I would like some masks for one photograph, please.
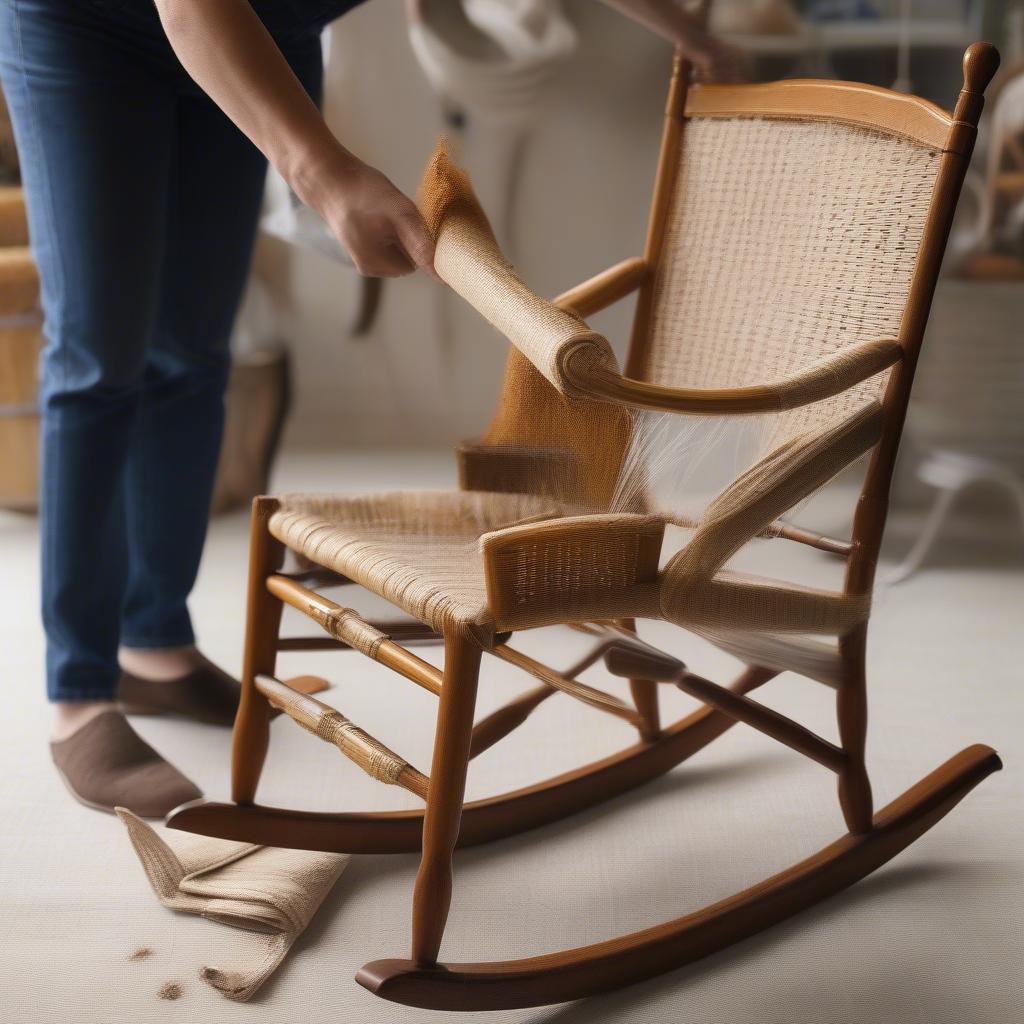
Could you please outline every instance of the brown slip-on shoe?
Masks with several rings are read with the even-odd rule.
[[[165,760],[133,730],[122,714],[108,710],[96,716],[67,738],[50,744],[53,760],[62,779],[73,796],[86,806],[112,813],[116,805],[126,807],[141,817],[162,818],[181,803],[202,797],[201,791],[175,767]]]
[[[240,683],[215,665],[206,664],[177,679],[162,681],[144,679],[122,670],[117,697],[125,714],[173,714],[204,723],[231,727],[234,721],[241,692]],[[318,677],[302,676],[287,681],[289,685],[300,692],[310,695],[326,690],[330,684]]]
[[[238,681],[210,662],[177,679],[158,681],[142,678],[123,670],[119,681],[118,698],[126,714],[174,714],[204,723],[226,726],[233,724],[239,701],[241,689]]]

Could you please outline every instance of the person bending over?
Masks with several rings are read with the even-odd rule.
[[[377,169],[364,162],[330,132],[318,108],[323,81],[319,36],[326,23],[359,5],[360,0],[79,0],[0,0],[0,72],[20,152],[33,252],[41,274],[46,343],[42,360],[41,562],[48,696],[55,706],[51,751],[61,775],[76,798],[104,810],[120,804],[146,816],[160,816],[200,793],[195,785],[134,733],[123,711],[173,712],[227,726],[234,717],[240,685],[198,652],[186,602],[199,568],[223,426],[229,336],[248,273],[268,160],[304,202],[320,214],[364,275],[394,277],[432,268],[433,243],[415,206]],[[736,58],[670,0],[607,0],[611,5],[671,39],[707,77],[732,77]]]

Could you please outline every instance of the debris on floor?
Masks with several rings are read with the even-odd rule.
[[[175,982],[167,982],[158,990],[158,998],[165,1000],[176,1000],[180,998],[183,992],[182,986]]]

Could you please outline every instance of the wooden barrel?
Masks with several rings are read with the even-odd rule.
[[[0,246],[0,507],[28,510],[37,507],[39,420],[37,401],[38,364],[41,347],[41,315],[39,311],[39,278],[28,249],[20,191],[4,189],[0,198],[0,241],[19,243]]]
[[[21,186],[7,185],[0,185],[0,247],[23,246],[28,245],[28,229],[22,190]]]

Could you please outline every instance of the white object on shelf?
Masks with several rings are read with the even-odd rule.
[[[1024,287],[1014,282],[993,282],[943,278],[936,290],[907,426],[908,439],[926,454],[917,470],[919,478],[939,491],[926,524],[903,564],[890,576],[890,583],[905,579],[920,566],[938,535],[957,496],[967,487],[982,481],[1005,489],[1017,503],[1024,526],[1024,418],[1019,414],[1024,390],[1024,348],[1020,343],[1020,321],[1024,305]]]

